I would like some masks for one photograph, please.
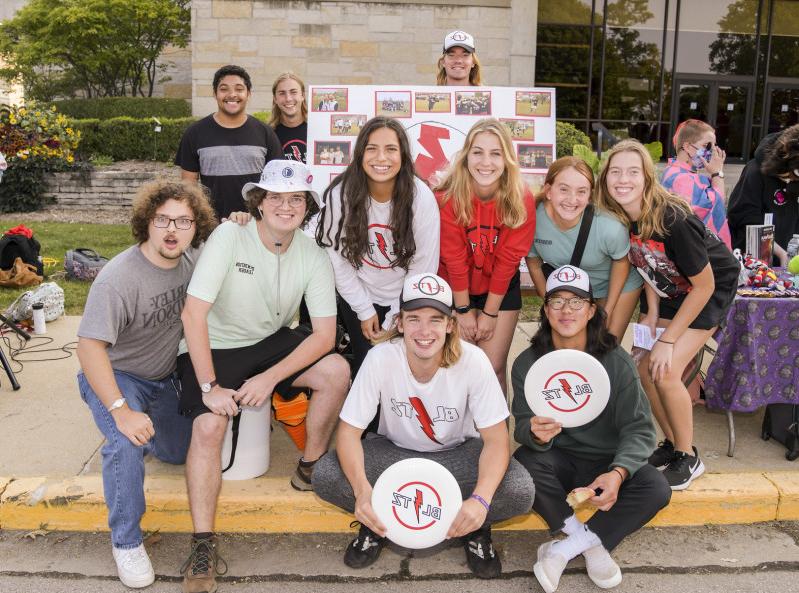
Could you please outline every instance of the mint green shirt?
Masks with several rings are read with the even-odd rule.
[[[311,318],[332,317],[336,315],[335,285],[332,267],[326,253],[309,237],[297,229],[288,250],[279,256],[279,283],[278,278],[278,255],[268,250],[259,238],[255,219],[243,227],[231,222],[222,223],[210,236],[197,263],[187,291],[192,296],[213,304],[207,318],[211,349],[227,349],[249,346],[271,335],[282,327],[291,325],[304,295]],[[180,344],[179,353],[187,352],[185,338]]]
[[[594,208],[594,216],[581,262],[578,266],[588,273],[595,298],[605,298],[608,292],[610,272],[613,261],[625,257],[630,249],[629,231],[622,223],[610,215]],[[535,238],[527,256],[540,258],[545,262],[557,267],[569,264],[579,233],[581,218],[577,225],[566,231],[560,230],[547,214],[543,201],[537,206]],[[621,292],[627,292],[642,287],[642,278],[632,267]]]

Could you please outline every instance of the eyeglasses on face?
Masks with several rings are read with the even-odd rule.
[[[195,221],[192,219],[184,217],[176,218],[172,218],[161,215],[156,215],[152,221],[154,226],[158,228],[169,228],[170,224],[174,223],[176,229],[183,230],[187,230],[191,228]]]
[[[544,302],[554,310],[561,310],[567,303],[571,310],[577,311],[582,309],[588,302],[588,300],[583,298],[577,297],[566,298],[558,297],[553,297]]]
[[[293,195],[284,198],[282,194],[274,193],[267,193],[264,199],[269,206],[277,208],[288,202],[288,205],[292,208],[298,208],[305,204],[306,200],[305,196]]]

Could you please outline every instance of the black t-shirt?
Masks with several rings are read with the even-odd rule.
[[[666,211],[664,228],[668,229],[668,236],[654,236],[644,242],[638,234],[638,224],[633,222],[630,235],[631,247],[628,256],[632,264],[663,299],[683,299],[692,288],[688,278],[697,275],[710,262],[715,282],[714,294],[727,295],[737,286],[740,265],[724,243],[693,214],[687,216],[680,211],[672,208]]]
[[[235,128],[221,127],[210,115],[190,125],[183,136],[175,158],[175,164],[187,171],[200,173],[200,182],[210,190],[213,207],[220,218],[228,216],[231,212],[245,210],[241,189],[246,182],[258,182],[264,167],[268,161],[284,156],[279,141],[271,127],[248,115],[244,125]]]
[[[285,159],[301,161],[306,164],[307,138],[307,122],[294,127],[288,127],[282,124],[278,124],[275,128],[276,133],[282,146],[283,153]]]

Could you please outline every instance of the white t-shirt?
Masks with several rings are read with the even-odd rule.
[[[340,419],[357,428],[365,429],[373,418],[380,403],[379,434],[386,437],[399,447],[422,452],[436,451],[454,448],[469,438],[479,436],[477,429],[490,427],[506,419],[509,415],[508,406],[490,362],[485,353],[476,346],[462,341],[462,354],[457,363],[448,368],[440,368],[428,383],[419,383],[411,373],[403,340],[397,339],[376,346],[369,351],[356,377],[340,414]]]

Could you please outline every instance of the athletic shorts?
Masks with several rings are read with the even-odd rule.
[[[520,273],[518,269],[510,281],[508,288],[499,308],[500,311],[517,311],[521,309],[522,303],[520,284]],[[486,293],[479,295],[470,295],[470,304],[472,308],[482,310],[485,306],[488,294]]]
[[[691,329],[707,330],[724,325],[727,315],[736,295],[737,285],[730,287],[717,287],[706,304],[693,321],[687,326]],[[685,295],[675,299],[661,299],[659,306],[659,318],[673,320],[685,299]],[[641,313],[646,313],[648,309],[643,291],[641,297]]]
[[[295,350],[308,335],[290,328],[283,327],[270,336],[250,346],[228,349],[217,349],[211,351],[217,381],[223,388],[237,389],[248,379],[270,368],[284,359]],[[178,356],[177,363],[177,371],[181,386],[181,393],[179,405],[181,414],[193,419],[202,414],[212,412],[203,404],[202,395],[189,354],[185,353]],[[284,399],[291,400],[301,392],[302,388],[292,387],[292,382],[309,368],[316,364],[317,360],[278,383],[274,388]]]

